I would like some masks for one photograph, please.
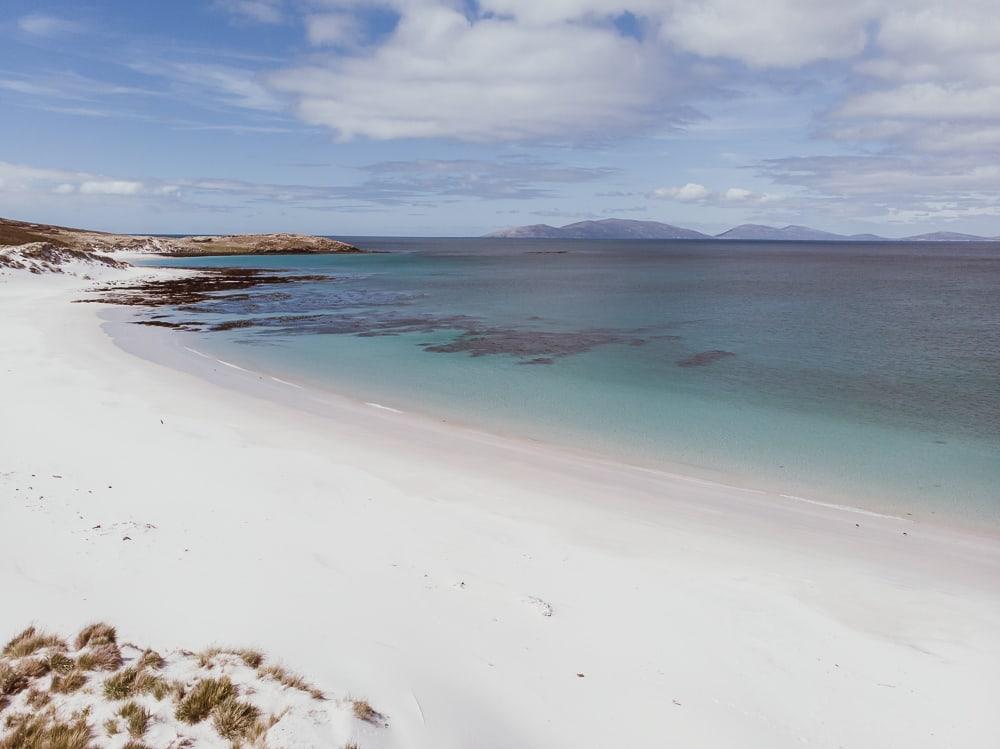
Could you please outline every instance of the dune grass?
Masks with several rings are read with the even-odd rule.
[[[139,694],[151,694],[157,699],[163,699],[170,694],[175,691],[175,687],[160,676],[150,673],[138,667],[130,666],[116,672],[104,682],[104,694],[110,700],[123,700]]]
[[[325,699],[323,692],[298,675],[275,663],[265,663],[265,656],[258,650],[211,648],[198,654],[182,650],[170,653],[169,661],[155,651],[124,643],[120,651],[115,628],[102,622],[86,626],[70,643],[78,647],[71,653],[65,641],[31,626],[6,643],[0,658],[0,708],[4,719],[0,729],[0,749],[96,749],[110,742],[125,749],[149,749],[142,743],[154,721],[164,721],[175,730],[184,729],[172,720],[193,725],[209,721],[214,733],[234,746],[263,746],[268,732],[289,710],[304,709],[313,711],[299,692],[319,701]],[[374,725],[386,726],[385,717],[364,700],[351,700],[347,706],[356,718]],[[172,719],[163,710],[165,699],[174,710]],[[262,708],[276,699],[285,707]],[[86,706],[68,715],[68,709]],[[96,706],[99,718],[90,714]],[[186,684],[171,678],[185,678]],[[358,749],[352,743],[344,749]]]
[[[77,651],[86,647],[92,647],[117,643],[117,636],[116,629],[112,626],[105,623],[93,623],[80,631],[75,640],[75,644]]]
[[[83,671],[76,669],[64,675],[57,674],[53,676],[51,687],[52,692],[63,694],[67,694],[75,692],[81,688],[87,682],[87,676]]]
[[[365,700],[352,700],[352,711],[355,717],[365,722],[375,725],[380,725],[384,724],[385,716],[376,710]]]
[[[146,649],[138,661],[137,666],[141,669],[145,668],[160,669],[165,665],[164,658],[157,652],[150,649]]]
[[[57,636],[38,631],[34,626],[29,626],[6,644],[2,652],[3,656],[10,658],[19,658],[31,655],[43,648],[57,648],[61,650],[66,650],[66,643]]]
[[[0,749],[92,749],[92,732],[84,717],[80,716],[70,721],[64,721],[57,718],[52,708],[46,711],[32,715],[26,714],[17,717],[12,721],[8,717],[7,726],[10,731],[0,742]]]
[[[321,700],[325,699],[324,693],[320,690],[312,685],[300,676],[292,672],[277,664],[273,664],[257,670],[262,675],[270,677],[287,687],[305,692],[311,695],[314,699]]]
[[[118,715],[123,718],[128,732],[131,738],[135,739],[140,738],[144,735],[149,725],[152,716],[150,712],[135,702],[128,702],[120,708]]]
[[[26,676],[16,668],[5,662],[0,662],[0,696],[9,696],[17,694],[27,688],[29,681],[27,676]]]
[[[250,738],[251,733],[255,733],[260,715],[260,710],[251,704],[240,701],[234,697],[228,697],[216,705],[212,711],[212,721],[216,731],[223,737],[232,741],[239,739]]]
[[[256,650],[244,648],[232,648],[212,647],[202,651],[199,655],[199,664],[203,667],[211,667],[213,664],[213,659],[219,655],[231,655],[238,656],[248,667],[256,669],[262,665],[265,659],[263,654]]]
[[[230,680],[226,677],[216,679],[212,678],[203,680],[197,683],[195,687],[182,698],[175,712],[177,719],[190,724],[198,723],[207,718],[214,708],[225,700],[236,696],[236,690]]]
[[[73,670],[76,666],[76,662],[71,658],[61,653],[55,653],[49,656],[48,662],[50,669],[58,674],[66,674]]]
[[[121,652],[115,643],[104,643],[91,648],[77,657],[77,664],[82,670],[89,671],[94,670],[113,671],[119,668],[122,664]]]

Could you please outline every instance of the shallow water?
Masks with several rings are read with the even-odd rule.
[[[386,254],[177,259],[154,261],[161,265],[255,267],[331,274],[327,281],[256,288],[242,295],[222,296],[175,314],[181,319],[254,321],[254,326],[201,335],[199,345],[243,364],[406,410],[427,412],[504,432],[584,447],[641,464],[666,465],[741,484],[895,513],[944,514],[994,526],[1000,520],[1000,244],[909,244],[519,240],[359,238],[348,241]]]

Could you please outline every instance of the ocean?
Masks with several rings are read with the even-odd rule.
[[[376,253],[357,255],[300,255],[151,259],[148,265],[257,268],[324,276],[313,280],[224,293],[171,312],[171,319],[223,325],[224,331],[186,332],[200,348],[252,369],[405,411],[424,413],[501,433],[589,450],[614,459],[779,493],[918,518],[939,515],[974,525],[1000,526],[1000,244],[521,240],[339,237]]]

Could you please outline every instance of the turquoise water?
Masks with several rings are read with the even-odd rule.
[[[502,432],[583,447],[643,465],[662,465],[721,480],[823,500],[918,516],[941,513],[995,526],[1000,514],[1000,246],[968,243],[942,245],[631,241],[627,242],[360,238],[353,242],[386,254],[183,259],[155,261],[163,265],[252,267],[330,274],[324,281],[261,287],[176,312],[179,319],[254,321],[254,326],[200,335],[200,346],[252,367],[406,410],[425,412]]]

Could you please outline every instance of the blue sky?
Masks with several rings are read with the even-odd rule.
[[[993,33],[993,0],[881,0],[757,0],[551,0],[390,0],[380,3],[322,0],[227,0],[167,3],[5,0],[0,34],[0,215],[120,231],[209,232],[286,230],[338,234],[476,235],[502,226],[613,217],[659,220],[713,232],[747,221],[899,236],[937,229],[1000,235],[1000,83],[1000,44]]]

